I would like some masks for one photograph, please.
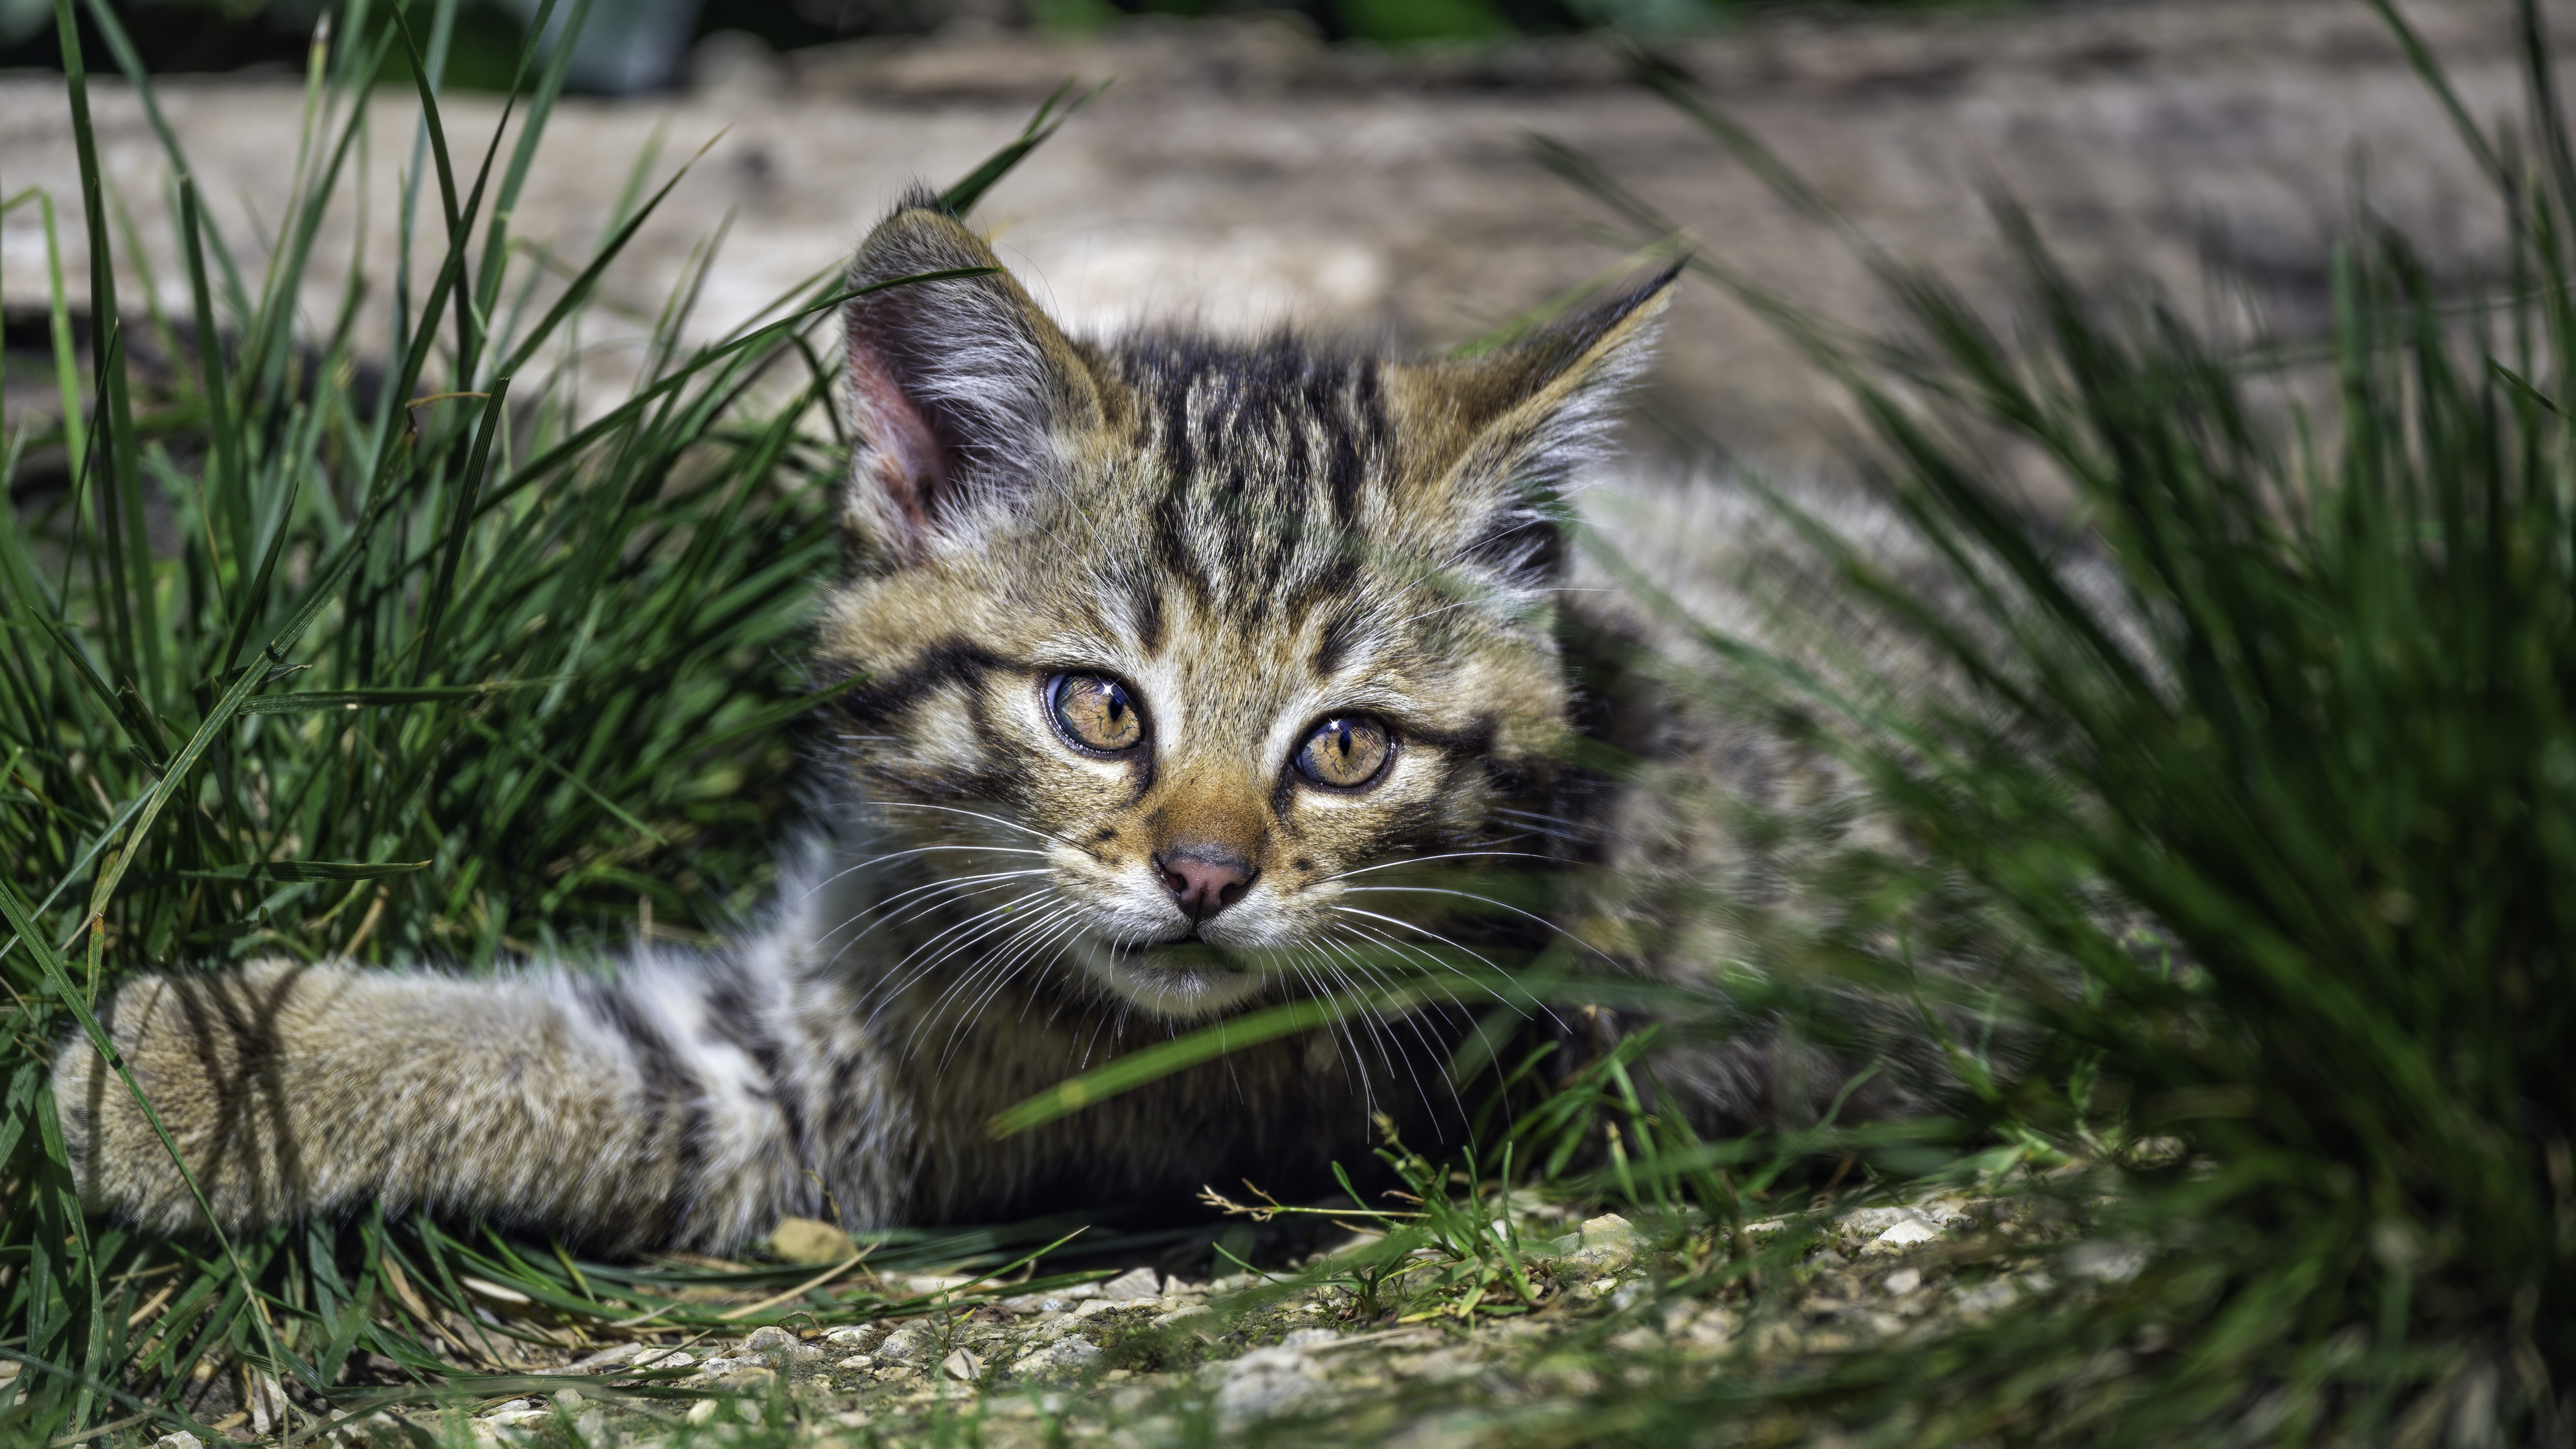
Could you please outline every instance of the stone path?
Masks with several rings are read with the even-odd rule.
[[[779,58],[711,41],[686,95],[564,105],[515,225],[571,256],[593,242],[647,141],[665,138],[656,175],[721,134],[613,279],[613,293],[648,318],[709,232],[733,219],[697,318],[707,336],[838,259],[910,178],[952,179],[1008,137],[1064,76],[1117,81],[988,200],[981,217],[1042,296],[1078,325],[1179,318],[1237,332],[1289,320],[1429,347],[1461,342],[1618,264],[1593,234],[1607,215],[1530,158],[1527,133],[1560,137],[1686,225],[1710,255],[1841,317],[1876,315],[1866,270],[1673,110],[1627,84],[1619,58],[1591,42],[1415,56],[1330,51],[1282,23],[1173,27],[1142,23],[1080,45],[1017,37],[864,44]],[[2282,326],[2313,330],[2322,316],[2324,246],[2349,214],[2348,178],[2365,158],[2374,207],[2416,233],[2440,267],[2473,275],[2495,251],[2496,219],[2447,124],[2366,8],[2352,0],[2130,0],[1834,24],[1773,19],[1675,49],[1675,57],[1875,240],[1993,294],[2004,271],[1980,193],[2008,188],[2085,270],[2132,266],[2186,288],[2212,253]],[[1677,313],[1656,385],[1664,398],[1737,448],[1793,466],[1821,459],[1834,442],[1834,395],[1743,307],[1700,288]],[[282,208],[300,97],[279,79],[172,79],[160,91],[215,215],[253,260]],[[310,311],[322,315],[356,248],[381,296],[390,276],[393,180],[410,161],[413,101],[387,92],[372,110],[366,217],[344,207],[323,236]],[[57,80],[0,77],[0,187],[47,186],[78,230],[72,152]],[[104,82],[95,95],[108,171],[144,239],[163,295],[176,296],[163,160],[130,95]],[[2507,7],[2489,0],[2413,0],[2406,7],[2454,66],[2472,112],[2492,118],[2515,104]],[[40,232],[24,208],[0,232],[0,297],[19,305],[44,296]],[[462,96],[447,111],[460,151],[489,132],[498,107]]]

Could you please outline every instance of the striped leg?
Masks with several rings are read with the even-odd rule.
[[[645,957],[612,982],[547,969],[483,980],[266,961],[234,974],[138,979],[119,992],[106,1018],[110,1033],[222,1222],[231,1227],[353,1207],[368,1197],[543,1227],[608,1247],[730,1243],[759,1232],[810,1194],[792,1132],[743,1020],[709,1009],[715,998],[748,994],[738,969],[725,961]],[[147,1227],[174,1231],[203,1222],[193,1197],[132,1097],[83,1038],[60,1053],[53,1085],[84,1199]]]

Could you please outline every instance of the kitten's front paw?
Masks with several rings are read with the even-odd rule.
[[[230,977],[142,978],[125,985],[101,1014],[101,1024],[216,1211],[228,1225],[275,1216],[289,1204],[259,1086],[266,1039],[260,1006],[292,988],[293,966],[271,962]],[[53,1087],[70,1165],[86,1206],[165,1233],[204,1225],[204,1215],[172,1156],[124,1081],[83,1034],[66,1043],[56,1059]]]

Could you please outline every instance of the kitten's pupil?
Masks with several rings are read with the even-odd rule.
[[[1103,752],[1123,752],[1141,743],[1144,734],[1141,716],[1134,710],[1132,697],[1122,683],[1099,675],[1061,675],[1052,688],[1053,710],[1057,726],[1068,740],[1083,748]]]
[[[1296,771],[1313,783],[1345,789],[1356,789],[1373,783],[1382,772],[1391,754],[1389,735],[1382,723],[1362,715],[1330,718],[1314,729],[1294,760]]]

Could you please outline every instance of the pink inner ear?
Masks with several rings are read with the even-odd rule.
[[[854,425],[872,454],[867,467],[898,512],[917,527],[929,525],[935,492],[946,482],[945,456],[925,417],[899,387],[876,349],[854,337],[849,348],[850,383]]]

